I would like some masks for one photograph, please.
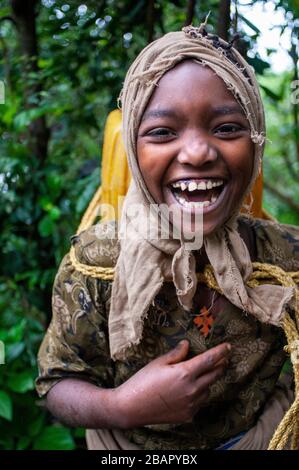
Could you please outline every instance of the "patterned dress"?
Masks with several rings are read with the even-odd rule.
[[[211,304],[203,307],[200,300],[201,284],[195,296],[193,309],[187,312],[179,305],[173,284],[166,282],[150,307],[144,326],[143,338],[139,345],[134,347],[125,361],[113,361],[109,354],[108,318],[112,281],[108,281],[87,277],[73,268],[68,255],[65,255],[56,277],[53,292],[53,317],[39,352],[39,376],[36,382],[37,390],[40,396],[45,395],[53,385],[64,378],[79,378],[105,388],[117,387],[155,358],[174,348],[181,339],[188,339],[190,344],[189,358],[227,341],[233,346],[229,365],[222,377],[209,387],[209,399],[189,423],[172,425],[151,425],[125,431],[125,436],[142,449],[212,449],[234,436],[252,427],[262,412],[265,404],[277,385],[286,357],[283,349],[285,338],[283,330],[277,327],[259,322],[252,316],[243,312],[219,294],[213,294]],[[239,225],[255,243],[255,261],[275,264],[287,271],[299,271],[299,228],[240,216]],[[72,238],[78,260],[89,265],[112,266],[116,263],[119,250],[119,242],[111,237],[113,223],[96,225]]]

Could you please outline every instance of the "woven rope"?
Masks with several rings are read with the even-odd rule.
[[[87,265],[79,262],[75,255],[75,251],[74,247],[71,247],[70,254],[70,259],[73,266],[76,270],[87,276],[95,278],[99,278],[105,280],[113,280],[114,272],[114,268],[105,268]],[[94,195],[83,217],[77,230],[77,234],[78,234],[90,227],[93,223],[95,219],[99,214],[98,212],[102,193],[101,185]]]
[[[288,312],[285,312],[282,328],[284,329],[287,341],[286,352],[290,353],[294,372],[295,384],[295,400],[283,418],[274,434],[269,445],[268,450],[282,450],[290,443],[291,450],[299,450],[299,290],[298,286],[299,282],[299,272],[286,272],[278,266],[264,263],[255,262],[253,265],[253,272],[246,284],[250,287],[255,287],[267,283],[277,284],[287,287],[295,287],[296,291],[295,308],[295,317],[293,321]],[[73,266],[76,270],[87,276],[99,279],[113,281],[114,275],[114,268],[105,268],[97,266],[91,266],[81,263],[76,259],[74,246],[70,251],[70,259]],[[78,228],[77,232],[78,234],[92,225],[98,213],[101,195],[101,188],[99,188],[88,207]],[[197,273],[198,281],[205,284],[210,288],[222,294],[222,292],[217,283],[211,266],[207,265],[202,273]]]

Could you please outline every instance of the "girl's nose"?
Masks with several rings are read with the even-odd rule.
[[[184,164],[188,164],[194,166],[201,166],[205,164],[214,162],[217,158],[218,154],[216,149],[206,140],[202,138],[198,138],[191,141],[186,142],[182,147],[179,153],[178,158],[179,163]]]

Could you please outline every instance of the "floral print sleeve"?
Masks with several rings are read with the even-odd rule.
[[[284,224],[279,224],[275,222],[253,219],[252,224],[256,234],[256,239],[259,261],[276,265],[289,272],[295,271],[299,271],[299,227],[297,226]]]
[[[107,320],[106,301],[109,302],[111,287],[111,283],[84,276],[73,268],[67,254],[61,264],[54,283],[52,302],[53,308],[53,317],[38,354],[39,376],[36,381],[36,387],[39,395],[42,396],[48,392],[51,387],[64,378],[74,377],[82,379],[103,387],[113,387],[113,363],[110,358],[107,329]]]

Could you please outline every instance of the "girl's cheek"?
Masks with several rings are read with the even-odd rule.
[[[235,172],[241,173],[247,172],[251,173],[253,169],[253,155],[254,155],[252,147],[249,143],[241,145],[237,148],[232,149],[230,156],[230,160],[231,164],[229,165],[231,169],[235,170]]]
[[[152,177],[156,178],[162,175],[165,168],[165,158],[156,146],[148,145],[144,144],[137,147],[139,165],[141,169],[143,168],[147,173],[152,175]]]

